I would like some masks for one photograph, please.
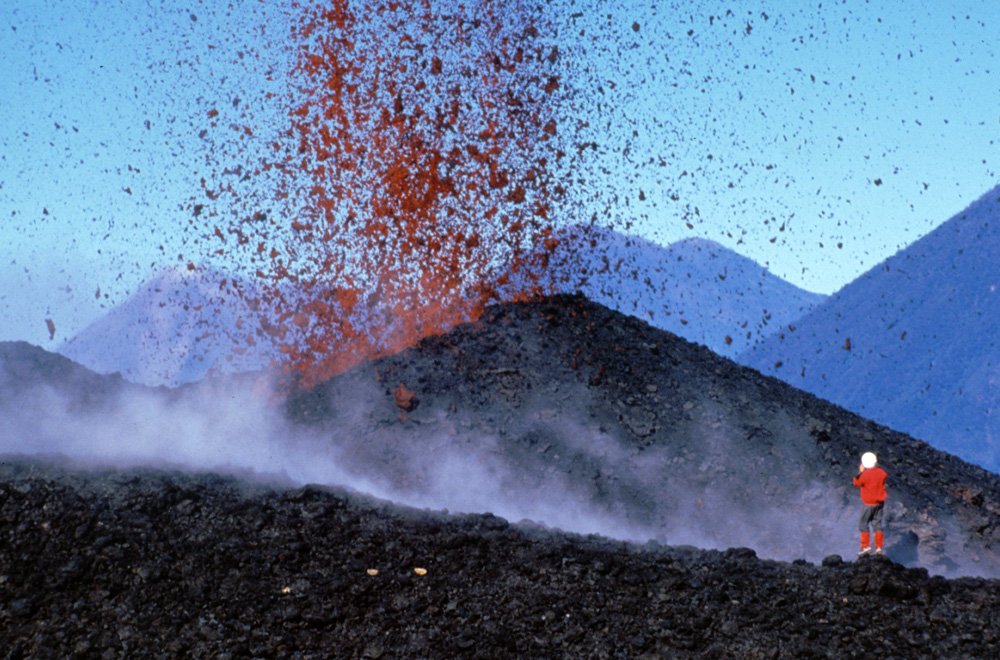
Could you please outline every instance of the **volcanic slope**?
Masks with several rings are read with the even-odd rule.
[[[71,406],[84,407],[103,404],[131,386],[118,375],[100,375],[64,356],[50,352],[27,342],[0,342],[0,410],[6,413],[9,406],[37,401],[39,388],[56,391],[65,396]]]
[[[767,558],[817,560],[829,554],[853,555],[857,548],[856,520],[861,504],[852,480],[862,452],[875,451],[890,477],[885,523],[889,557],[944,573],[1000,573],[1000,477],[718,355],[704,348],[577,296],[557,296],[538,301],[490,307],[481,319],[344,374],[288,399],[288,416],[302,428],[321,437],[341,464],[370,480],[379,495],[418,506],[493,513],[514,521],[525,519],[576,532],[715,548],[749,546]]]
[[[492,515],[452,515],[401,508],[340,489],[264,487],[214,475],[144,470],[79,471],[29,459],[4,459],[0,465],[0,645],[4,658],[427,658],[539,658],[735,658],[789,660],[820,658],[996,658],[1000,652],[1000,582],[981,578],[946,579],[875,556],[849,563],[831,555],[819,565],[761,560],[747,547],[721,551],[642,545],[514,525]]]
[[[935,230],[854,280],[784,332],[762,339],[759,345],[738,355],[737,360],[868,417],[918,437],[939,448],[975,462],[995,472],[1000,470],[1000,270],[1000,185]]]

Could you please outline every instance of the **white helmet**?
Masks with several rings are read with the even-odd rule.
[[[862,465],[867,469],[873,468],[877,462],[877,458],[875,454],[871,452],[867,452],[862,455],[861,461]]]

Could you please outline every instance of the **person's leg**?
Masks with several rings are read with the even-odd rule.
[[[869,523],[871,519],[872,507],[865,506],[860,515],[858,527],[860,532],[861,550],[859,554],[864,554],[871,551],[871,542],[869,530]]]
[[[880,503],[873,508],[871,520],[871,525],[874,530],[875,544],[875,552],[880,555],[883,550],[884,539],[883,528],[883,515],[884,503]]]

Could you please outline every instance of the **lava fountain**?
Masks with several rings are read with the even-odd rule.
[[[270,185],[249,195],[230,186],[206,184],[206,199],[192,200],[206,235],[223,244],[220,250],[250,266],[255,285],[240,292],[266,320],[247,333],[247,344],[264,338],[280,347],[284,366],[306,388],[362,361],[399,350],[421,338],[477,318],[486,303],[495,298],[516,299],[544,292],[537,274],[556,242],[552,218],[566,199],[565,137],[580,127],[570,114],[561,114],[567,92],[557,32],[537,9],[506,1],[488,0],[468,4],[425,0],[352,2],[338,0],[297,6],[288,52],[292,63],[283,108],[285,127],[268,145],[255,173]],[[255,127],[246,124],[235,135],[251,140]]]

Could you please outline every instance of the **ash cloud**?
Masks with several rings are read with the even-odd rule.
[[[0,396],[0,413],[6,422],[0,436],[0,454],[24,454],[65,458],[80,467],[146,467],[218,472],[278,483],[349,483],[360,491],[371,488],[363,479],[349,479],[330,450],[326,451],[304,434],[290,435],[278,409],[269,401],[267,392],[248,386],[230,383],[210,385],[206,384],[175,390],[129,388],[93,405],[82,404],[78,397],[51,386],[35,386],[12,395]]]

